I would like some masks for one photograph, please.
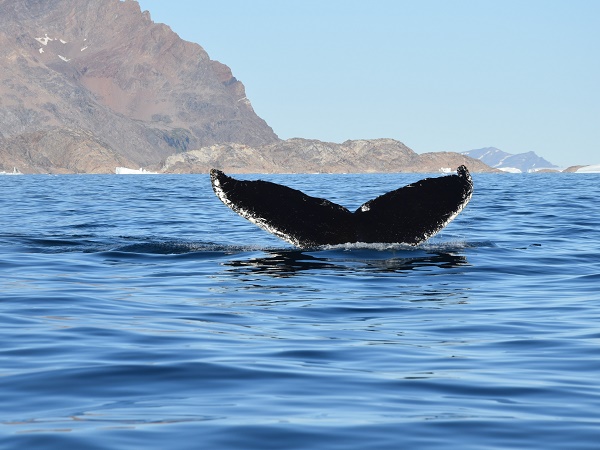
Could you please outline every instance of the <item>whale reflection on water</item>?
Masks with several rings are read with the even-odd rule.
[[[272,250],[274,251],[265,251],[266,255],[247,259],[232,259],[222,264],[232,270],[240,273],[268,275],[274,277],[286,278],[295,276],[307,271],[326,271],[331,270],[341,274],[345,272],[355,275],[356,271],[379,273],[394,272],[406,272],[415,270],[452,269],[464,266],[469,264],[465,256],[448,252],[421,252],[407,251],[395,256],[388,252],[383,258],[380,252],[369,251],[359,252],[347,252],[335,250],[314,252],[288,251]]]

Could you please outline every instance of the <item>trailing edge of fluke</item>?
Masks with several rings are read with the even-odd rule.
[[[457,168],[457,174],[433,178],[426,178],[382,195],[365,203],[353,212],[328,200],[309,196],[298,190],[274,183],[260,180],[250,181],[237,180],[216,169],[209,171],[213,190],[219,199],[237,213],[263,229],[300,248],[308,248],[349,243],[400,243],[416,245],[428,239],[440,231],[459,214],[471,199],[473,188],[472,177],[464,165]]]

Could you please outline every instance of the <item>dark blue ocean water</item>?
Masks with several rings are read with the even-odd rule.
[[[11,449],[502,449],[598,449],[600,438],[600,176],[592,174],[474,175],[475,191],[470,205],[439,236],[416,248],[398,246],[342,247],[300,252],[229,211],[212,193],[207,175],[155,176],[0,176],[0,447]],[[355,208],[376,195],[419,179],[420,175],[291,175],[261,176]]]

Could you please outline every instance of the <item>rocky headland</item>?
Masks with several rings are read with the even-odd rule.
[[[0,171],[12,171],[14,166],[24,173],[114,173],[116,167],[143,168],[166,173],[205,173],[212,167],[232,172],[429,172],[452,170],[464,163],[474,172],[494,171],[480,161],[455,153],[431,153],[419,155],[400,142],[390,139],[360,140],[332,143],[306,139],[280,140],[266,122],[256,115],[241,83],[226,65],[211,59],[200,45],[184,41],[166,25],[152,22],[149,12],[142,12],[136,0],[0,0],[0,124]]]

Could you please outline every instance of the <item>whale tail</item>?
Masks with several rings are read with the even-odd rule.
[[[416,245],[428,239],[438,232],[457,216],[470,200],[473,190],[472,179],[466,166],[460,166],[455,175],[424,179],[387,193],[365,203],[354,212],[325,199],[309,196],[298,190],[274,183],[260,180],[250,181],[237,180],[213,168],[210,173],[213,190],[219,199],[237,213],[263,229],[296,246],[302,248],[358,242],[371,243],[402,243]]]

